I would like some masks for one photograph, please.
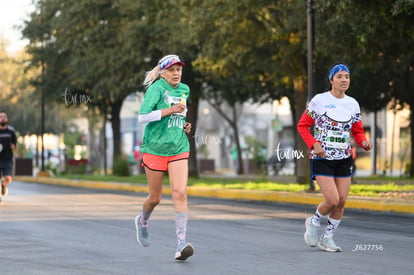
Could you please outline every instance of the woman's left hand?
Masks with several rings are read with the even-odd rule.
[[[368,141],[363,141],[362,144],[363,148],[365,149],[363,150],[370,151],[372,148],[372,146],[370,142]]]
[[[191,123],[187,122],[185,122],[184,125],[184,131],[187,135],[188,134],[191,132]]]

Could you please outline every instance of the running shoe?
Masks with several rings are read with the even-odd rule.
[[[148,229],[148,225],[144,226],[140,221],[140,215],[139,215],[135,218],[136,236],[137,240],[139,244],[143,247],[147,247],[150,245]]]
[[[175,255],[175,260],[185,260],[191,256],[193,255],[194,251],[192,244],[183,242],[180,242],[177,247],[177,249]]]
[[[306,230],[304,236],[304,240],[307,245],[311,247],[315,247],[317,245],[318,241],[319,238],[318,233],[320,226],[317,226],[313,224],[311,220],[313,218],[311,217],[310,217],[305,220],[305,226]]]
[[[319,249],[324,250],[322,251],[333,252],[341,252],[342,250],[342,248],[336,245],[332,237],[330,238],[321,238],[317,245]]]
[[[3,183],[1,185],[2,188],[1,193],[2,196],[7,196],[8,194],[8,190],[7,186]]]

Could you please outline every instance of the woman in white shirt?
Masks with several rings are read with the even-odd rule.
[[[336,64],[330,69],[328,79],[331,85],[331,90],[318,94],[313,97],[298,123],[297,129],[304,141],[311,151],[310,157],[311,161],[312,178],[316,180],[324,196],[324,201],[318,206],[314,215],[306,219],[305,223],[306,231],[304,235],[305,243],[312,247],[318,246],[322,250],[332,252],[339,252],[343,249],[336,245],[332,238],[339,224],[343,215],[345,203],[347,198],[353,173],[352,151],[350,141],[351,135],[357,144],[368,151],[372,147],[365,137],[361,117],[359,104],[355,99],[345,94],[350,85],[350,69],[344,64]],[[319,238],[320,218],[328,216],[327,226],[323,234]],[[314,137],[310,131],[310,127],[315,126]]]

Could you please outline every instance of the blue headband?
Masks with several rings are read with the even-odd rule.
[[[332,80],[333,76],[337,73],[341,71],[346,71],[344,72],[350,73],[350,71],[348,67],[346,65],[342,64],[338,64],[336,65],[330,70],[328,80]]]

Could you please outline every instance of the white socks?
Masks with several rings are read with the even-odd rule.
[[[152,212],[153,211],[146,211],[143,207],[141,213],[140,221],[142,225],[146,226],[148,225],[148,221],[150,216]]]
[[[328,220],[327,225],[325,231],[323,235],[323,238],[332,238],[334,233],[339,225],[339,224],[341,221],[342,220],[337,220],[330,217],[328,217]],[[311,221],[314,226],[320,226],[322,216],[323,218],[324,216],[317,210],[319,209],[316,209],[315,214],[312,216]]]
[[[186,233],[188,217],[188,213],[180,213],[176,212],[175,215],[176,233],[178,243],[186,242]]]
[[[319,209],[316,209],[315,214],[313,216],[311,220],[312,224],[316,226],[320,226],[321,218],[324,217],[318,210]]]
[[[323,237],[324,238],[332,238],[334,233],[339,225],[339,224],[341,220],[337,220],[330,217],[329,216],[328,221]]]

